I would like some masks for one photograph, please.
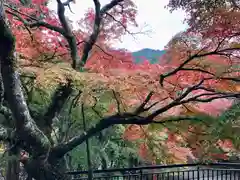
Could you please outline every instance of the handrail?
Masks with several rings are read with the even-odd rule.
[[[236,166],[240,167],[240,163],[194,163],[190,164],[181,164],[163,165],[146,166],[142,166],[130,168],[116,168],[112,169],[98,170],[93,170],[93,173],[99,173],[116,172],[122,172],[133,171],[155,169],[165,169],[169,168],[190,167],[209,166],[214,167],[224,167],[222,166],[228,167],[232,167]],[[73,170],[75,171],[70,171],[66,173],[70,175],[82,174],[86,174],[89,172],[87,171],[83,171]]]

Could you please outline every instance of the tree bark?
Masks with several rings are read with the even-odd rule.
[[[48,155],[48,159],[45,159],[46,154],[42,159],[41,155],[36,158],[28,159],[22,162],[26,171],[29,176],[30,177],[35,179],[36,180],[67,180],[71,179],[69,175],[66,174],[67,168],[66,161],[65,157],[56,159],[49,156]]]
[[[69,176],[65,174],[65,173],[62,169],[58,169],[57,166],[52,165],[47,162],[43,162],[42,160],[36,159],[38,160],[33,160],[26,165],[25,163],[25,168],[29,176],[35,179],[36,180],[69,180],[70,178]]]
[[[19,152],[18,148],[14,148],[10,150],[9,151],[9,156],[14,156],[16,157],[9,159],[7,165],[7,169],[6,180],[19,180],[20,164],[20,163],[17,158],[18,154],[19,156]],[[11,147],[11,143],[9,143],[10,148]]]

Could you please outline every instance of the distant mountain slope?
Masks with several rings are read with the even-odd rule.
[[[135,62],[138,63],[142,62],[144,60],[142,59],[146,59],[149,60],[151,64],[157,63],[158,62],[160,57],[166,53],[166,51],[164,50],[156,50],[148,48],[143,48],[145,49],[138,50],[140,51],[132,52],[133,57],[135,58]]]

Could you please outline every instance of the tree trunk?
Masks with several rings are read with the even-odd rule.
[[[37,159],[35,160],[31,160],[31,162],[26,163],[25,166],[24,166],[29,176],[37,180],[69,180],[70,178],[69,176],[65,174],[65,170],[62,168],[60,168],[60,164],[54,165],[49,164],[47,161],[42,161],[41,159]]]
[[[6,178],[6,180],[19,180],[19,170],[20,168],[19,163],[18,161],[14,159],[15,160],[9,160],[8,163]]]
[[[7,169],[6,180],[19,180],[20,164],[20,163],[17,157],[19,155],[19,151],[18,148],[14,148],[10,150],[9,153],[8,153],[11,158],[12,159],[8,160],[7,165]],[[11,143],[9,146],[11,147]]]
[[[91,148],[90,141],[88,138],[86,141],[86,151],[87,155],[88,169],[88,180],[92,180],[93,178],[92,164],[91,159],[91,151],[90,146]],[[81,108],[83,123],[84,131],[86,132],[87,130],[85,118],[84,107],[83,103],[81,107]]]
[[[29,160],[23,161],[24,167],[29,177],[31,177],[35,179],[36,180],[67,180],[71,179],[69,175],[66,174],[66,163],[65,158],[57,159],[56,158],[53,162],[53,159],[49,160],[50,159],[46,160],[46,158],[37,157],[37,158]]]

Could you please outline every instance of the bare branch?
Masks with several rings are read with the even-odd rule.
[[[27,26],[31,28],[38,27],[44,27],[48,29],[52,30],[61,34],[64,36],[66,36],[66,34],[62,28],[57,26],[54,26],[45,22],[41,21],[38,21],[38,20],[35,22],[31,23],[25,20],[18,14],[8,10],[6,10],[6,13],[10,14],[18,18],[18,20],[22,22],[25,26]],[[15,11],[19,12],[16,10],[15,10]]]
[[[143,125],[151,123],[154,123],[153,118],[152,116],[144,117],[139,116],[134,113],[124,113],[122,114],[118,114],[103,118],[95,126],[91,128],[85,133],[81,135],[75,137],[68,142],[66,142],[57,146],[52,149],[50,154],[49,156],[54,159],[59,158],[63,156],[69,151],[70,151],[77,146],[82,143],[87,139],[95,135],[102,130],[114,125],[121,124],[134,124]],[[150,99],[152,95],[152,93],[150,93],[146,98],[145,100],[135,112],[140,112],[138,113],[145,111],[144,107]],[[171,108],[170,106],[169,109]]]
[[[69,117],[72,112],[72,109],[76,107],[77,103],[79,100],[81,96],[82,92],[80,89],[77,94],[73,99],[70,106],[68,114],[69,114]]]
[[[133,34],[135,33],[131,33],[123,23],[115,18],[115,17],[108,13],[105,14],[107,15],[113,19],[113,20],[121,25],[127,33],[132,35]]]
[[[147,110],[145,108],[146,105],[150,100],[154,93],[155,92],[150,92],[146,98],[140,106],[135,110],[135,114],[139,114]],[[150,107],[152,107],[151,105]]]
[[[52,98],[52,99],[51,103],[47,109],[47,111],[44,116],[47,119],[51,120],[58,115],[62,108],[64,104],[69,97],[72,92],[72,85],[71,80],[68,80],[68,82],[63,84],[59,84],[59,86],[55,92]]]
[[[64,4],[64,6],[68,6],[69,9],[71,13],[73,13],[70,6],[70,3],[74,1],[72,0],[68,0],[62,4]]]

